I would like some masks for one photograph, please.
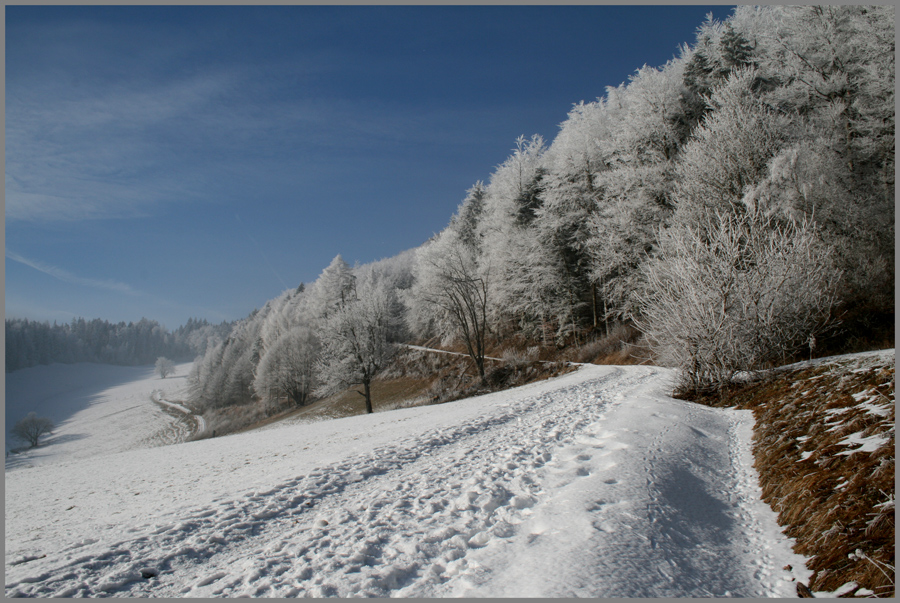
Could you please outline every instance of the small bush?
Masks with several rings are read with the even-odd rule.
[[[679,391],[688,394],[721,390],[738,372],[757,370],[783,363],[795,353],[809,347],[833,322],[832,311],[836,303],[836,290],[841,274],[832,260],[835,251],[820,238],[817,226],[810,221],[780,223],[761,212],[749,210],[745,214],[708,216],[696,226],[676,227],[661,233],[660,256],[642,267],[646,288],[636,295],[639,314],[635,322],[663,363],[679,368]]]
[[[539,348],[535,345],[524,350],[512,348],[504,349],[501,357],[505,365],[517,370],[521,369],[533,363],[538,359],[539,353]]]
[[[156,372],[164,379],[169,375],[175,373],[175,368],[174,363],[170,360],[164,357],[158,357],[155,366]]]
[[[624,323],[617,323],[609,329],[607,334],[598,337],[574,349],[570,356],[573,362],[601,364],[632,364],[640,358],[633,357],[633,347],[641,338],[641,333],[634,326]]]

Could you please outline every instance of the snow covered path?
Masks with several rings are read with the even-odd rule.
[[[706,408],[665,397],[670,371],[653,367],[585,367],[559,378],[468,400],[239,435],[105,457],[103,469],[82,461],[7,473],[6,595],[59,596],[112,594],[118,596],[536,596],[647,597],[670,596],[795,596],[795,587],[782,567],[790,563],[801,580],[807,571],[775,523],[775,514],[760,500],[750,453],[751,413]],[[35,524],[34,509],[68,495],[73,508],[57,511],[67,522]],[[119,519],[100,515],[103,504],[117,505]]]

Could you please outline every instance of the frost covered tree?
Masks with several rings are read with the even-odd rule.
[[[485,191],[484,206],[478,225],[478,236],[481,240],[479,253],[490,260],[494,285],[494,294],[488,308],[489,318],[499,331],[504,325],[515,324],[525,312],[523,304],[528,302],[521,294],[530,292],[528,272],[532,266],[527,258],[534,235],[533,228],[535,218],[542,202],[541,194],[544,172],[542,161],[545,145],[542,137],[536,135],[529,139],[519,137],[512,155],[495,170]]]
[[[243,404],[252,400],[253,392],[251,388],[254,378],[254,370],[259,360],[261,349],[259,332],[264,315],[255,310],[250,316],[236,323],[227,339],[207,351],[203,357],[196,360],[188,378],[191,401],[201,408],[212,408]]]
[[[144,319],[135,323],[112,323],[99,319],[87,320],[78,317],[67,324],[29,321],[25,319],[9,319],[5,320],[6,344],[6,366],[8,371],[37,364],[87,362],[131,365],[152,364],[159,355],[185,360],[189,358],[193,350],[184,336],[187,330],[199,327],[199,323],[188,324],[171,333],[156,322]]]
[[[357,280],[350,267],[339,253],[323,271],[311,287],[309,303],[313,319],[326,319],[346,304],[352,299]]]
[[[426,249],[452,232],[455,241],[472,251],[477,261],[481,259],[481,245],[484,235],[480,228],[487,193],[484,184],[480,181],[467,191],[467,197],[461,202],[446,228],[423,245],[413,251],[410,287],[400,293],[405,309],[404,318],[410,333],[424,339],[439,336],[448,344],[456,336],[453,327],[441,320],[442,316],[430,302],[422,295],[423,285],[428,281],[423,279],[427,270],[422,264],[423,254]]]
[[[819,238],[815,225],[807,221],[780,222],[755,210],[740,214],[711,215],[698,225],[674,227],[662,233],[660,257],[643,268],[647,283],[637,302],[639,314],[634,321],[662,362],[679,367],[682,377],[680,389],[688,394],[718,389],[729,383],[735,372],[760,369],[786,358],[810,344],[812,338],[830,323],[836,299],[834,293],[840,274],[831,261],[832,249]]]
[[[686,89],[683,98],[685,120],[684,124],[691,128],[695,127],[707,113],[713,110],[708,101],[713,89],[720,85],[734,70],[757,65],[756,55],[759,51],[758,44],[754,44],[746,38],[743,27],[736,28],[733,19],[723,24],[708,14],[706,20],[698,29],[694,46],[681,48],[684,61],[682,81]],[[753,81],[754,88],[759,88],[767,83],[765,78],[758,74]]]
[[[451,219],[449,227],[455,231],[462,243],[474,250],[481,250],[481,239],[479,235],[478,228],[484,209],[487,192],[483,182],[479,181],[467,191],[467,195]]]
[[[655,247],[656,233],[672,214],[675,163],[687,134],[686,124],[688,119],[683,100],[685,92],[683,77],[684,60],[672,60],[659,70],[645,66],[632,75],[628,85],[609,90],[603,106],[611,126],[606,141],[606,169],[599,171],[595,178],[595,188],[600,191],[597,206],[586,221],[587,237],[585,244],[590,257],[590,275],[597,288],[594,301],[595,311],[606,322],[626,316],[629,296],[639,280],[639,266],[647,260]]]
[[[253,320],[246,320],[236,326],[225,350],[223,357],[223,367],[225,371],[224,388],[222,392],[224,405],[248,403],[253,397],[252,385],[254,378],[254,372],[260,357],[261,349],[259,334],[262,321],[255,315]]]
[[[202,408],[213,406],[221,386],[220,376],[224,382],[224,373],[221,366],[222,358],[225,347],[225,342],[220,340],[210,343],[203,355],[196,358],[188,375],[188,390],[190,399],[195,406]]]
[[[420,312],[430,312],[441,331],[451,337],[462,340],[482,382],[485,378],[485,366],[484,362],[487,332],[487,313],[490,289],[490,270],[479,265],[476,249],[466,243],[455,229],[451,227],[442,232],[436,239],[419,250],[416,268],[416,281],[411,294]]]
[[[225,340],[209,347],[204,355],[196,360],[189,376],[189,391],[192,402],[201,408],[215,408],[252,403],[260,396],[271,402],[279,395],[285,395],[295,401],[305,399],[302,389],[281,382],[282,391],[291,393],[276,394],[279,386],[273,386],[273,374],[280,374],[285,365],[269,354],[287,333],[298,327],[306,327],[313,331],[353,298],[356,278],[347,263],[338,255],[310,287],[301,286],[285,291],[278,297],[266,303],[261,310],[255,310],[245,319],[236,323]],[[261,372],[260,363],[268,355],[269,359]],[[297,379],[305,382],[307,375],[298,375]]]
[[[627,86],[623,84],[615,92],[616,106],[614,111],[606,105],[614,128],[608,143],[609,154],[615,164],[628,166],[651,165],[673,160],[687,136],[684,124],[686,119],[684,101],[686,90],[683,83],[685,60],[672,60],[660,69],[645,66],[630,76]]]
[[[322,352],[318,365],[320,385],[316,392],[320,395],[328,395],[348,386],[363,385],[366,413],[373,413],[371,397],[371,382],[380,369],[384,367],[393,354],[395,345],[388,340],[392,329],[392,311],[395,306],[391,291],[381,283],[365,283],[349,294],[344,305],[336,309],[325,322],[321,329]]]
[[[791,131],[787,119],[769,107],[752,89],[756,74],[753,68],[742,68],[731,73],[722,85],[713,90],[710,102],[714,109],[693,132],[692,139],[683,147],[677,169],[677,181],[675,195],[677,201],[676,218],[686,224],[699,223],[708,214],[719,212],[729,213],[742,211],[741,200],[746,192],[764,178],[769,160],[785,145],[787,133]]]
[[[894,6],[784,6],[755,11],[740,6],[733,19],[757,41],[760,68],[781,84],[765,94],[768,104],[792,110],[799,135],[770,162],[768,176],[753,192],[753,201],[784,212],[814,217],[826,236],[835,241],[848,290],[843,297],[855,307],[892,308],[894,295],[895,145],[894,93],[895,87]]]
[[[577,333],[581,324],[586,319],[595,327],[600,320],[595,283],[590,275],[589,226],[591,218],[597,211],[603,192],[598,183],[599,174],[609,167],[608,145],[615,125],[605,102],[575,104],[544,157],[545,173],[542,191],[543,205],[539,208],[531,244],[526,251],[531,270],[525,273],[529,288],[523,299],[531,301],[530,314],[538,313],[541,324],[541,336],[546,344],[551,334],[560,344],[567,336]]]
[[[279,339],[298,325],[335,331],[337,314],[349,325],[346,309],[364,300],[354,292],[380,282],[391,291],[391,322],[406,308],[406,324],[415,335],[468,339],[477,367],[484,336],[520,336],[560,346],[614,320],[647,320],[668,296],[688,300],[695,290],[710,297],[709,270],[726,270],[719,260],[738,230],[742,258],[801,252],[777,242],[814,235],[828,243],[826,256],[843,274],[837,294],[843,311],[880,320],[894,312],[894,8],[889,6],[739,6],[724,23],[710,17],[698,29],[696,40],[661,68],[641,67],[621,86],[607,87],[604,98],[574,106],[549,147],[540,136],[518,138],[510,157],[494,170],[487,184],[473,187],[446,229],[421,251],[352,269],[338,255],[306,291],[286,292],[218,341],[213,339],[192,373],[192,390],[209,403],[228,404],[247,397],[246,382]],[[744,317],[744,303],[767,304],[748,287],[730,290],[726,325],[759,325],[758,342],[770,340],[768,322]],[[123,327],[120,335],[105,342],[86,337],[113,358],[145,353],[134,336],[148,325]],[[726,353],[730,367],[767,361],[742,330]],[[31,347],[16,330],[7,341],[21,342],[22,357],[41,359],[41,346],[59,347],[52,339]],[[679,266],[685,270],[685,286],[697,279],[706,287],[678,289],[675,278],[661,278]],[[459,289],[458,307],[482,308],[481,314],[454,313],[450,282]],[[836,295],[832,288],[809,287],[809,309],[818,290],[825,305]],[[709,306],[684,304],[685,326]],[[717,318],[711,313],[695,333],[708,333]],[[733,282],[749,282],[754,271],[741,269]],[[403,337],[396,323],[384,338],[389,342]],[[759,265],[780,266],[776,256]],[[686,242],[699,245],[692,256]],[[677,316],[683,306],[666,307]],[[723,339],[702,335],[718,345]],[[340,364],[332,352],[330,366]]]
[[[267,303],[264,309],[264,315],[260,329],[260,336],[263,353],[274,345],[277,340],[300,322],[296,315],[298,306],[302,304],[303,288],[285,290],[281,295]]]
[[[164,357],[159,357],[155,364],[155,369],[157,374],[159,374],[161,378],[165,379],[169,375],[175,373],[175,368],[174,363],[170,360]]]
[[[316,364],[319,358],[320,344],[317,335],[308,327],[299,324],[281,335],[260,359],[252,387],[259,397],[271,404],[276,404],[280,399],[287,398],[292,404],[299,406],[306,403],[315,384],[316,374]]]
[[[50,419],[42,417],[38,417],[35,412],[31,412],[15,424],[11,430],[12,435],[28,443],[32,447],[36,447],[41,436],[51,433],[54,427],[53,423]]]

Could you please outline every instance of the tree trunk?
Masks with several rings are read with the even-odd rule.
[[[364,385],[365,395],[364,393],[365,398],[366,410],[367,414],[373,413],[373,409],[371,401],[370,380],[366,379],[363,384]]]
[[[606,298],[604,295],[603,302],[603,315],[605,336],[608,337],[609,335],[609,323],[607,319],[607,305]]]

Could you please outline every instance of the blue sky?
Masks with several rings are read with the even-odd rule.
[[[728,6],[416,7],[409,6],[137,7],[6,6],[6,225],[5,300],[7,316],[66,322],[77,316],[123,321],[155,318],[172,330],[193,316],[216,322],[241,318],[284,290],[313,280],[338,252],[350,263],[368,263],[419,245],[445,226],[468,189],[508,157],[517,136],[538,133],[551,141],[574,102],[595,100],[644,65],[661,66],[692,38],[708,11],[720,20],[731,14]]]

